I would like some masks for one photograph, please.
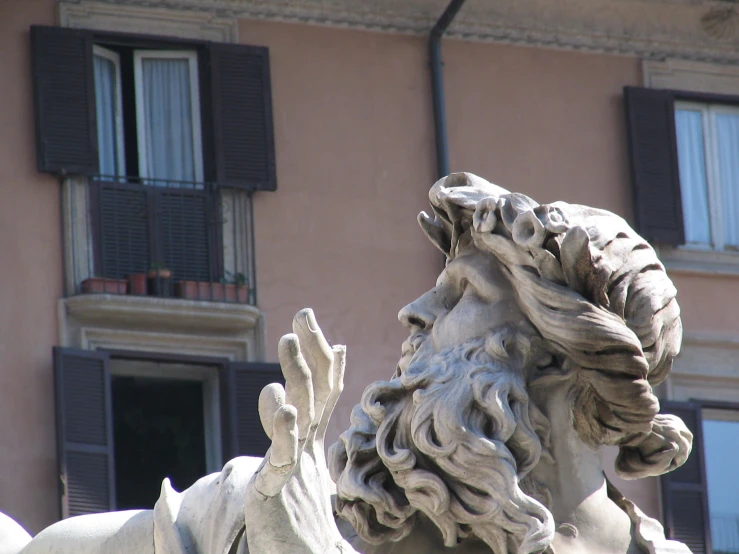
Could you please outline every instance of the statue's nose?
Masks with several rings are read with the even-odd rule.
[[[426,306],[418,300],[409,304],[400,310],[398,317],[399,321],[405,326],[410,329],[428,330],[432,327],[435,320],[435,316],[428,306]]]

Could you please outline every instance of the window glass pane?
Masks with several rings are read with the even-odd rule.
[[[723,226],[726,245],[739,246],[739,113],[722,113],[715,113],[715,119],[720,186],[722,191]]]
[[[144,122],[146,137],[146,152],[139,153],[147,158],[147,177],[185,181],[197,181],[194,156],[193,133],[192,97],[190,87],[190,65],[188,59],[161,59],[143,58],[142,68],[144,107]]]
[[[96,108],[99,159],[99,170],[101,175],[117,176],[123,173],[118,166],[119,155],[118,148],[118,135],[120,131],[117,127],[116,108],[117,68],[113,61],[102,56],[94,55],[94,73]]]
[[[707,244],[711,243],[706,176],[702,115],[700,111],[685,109],[676,109],[675,117],[677,138],[679,170],[686,242],[690,243]]]
[[[739,457],[739,412],[717,411],[704,412],[703,427],[711,532],[714,554],[739,553],[739,491],[739,481],[736,477]]]

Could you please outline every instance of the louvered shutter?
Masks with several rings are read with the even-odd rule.
[[[217,182],[221,185],[252,190],[276,190],[275,151],[274,147],[269,56],[267,48],[250,46],[212,43],[209,47],[209,52],[212,82],[212,103]]]
[[[99,229],[97,250],[99,258],[100,275],[109,278],[124,278],[126,274],[147,272],[151,265],[150,220],[150,198],[145,186],[100,182],[93,185],[98,195],[97,201],[99,205],[96,225]]]
[[[38,170],[62,175],[75,174],[89,175],[98,173],[97,133],[95,119],[94,83],[92,76],[92,37],[90,32],[65,28],[33,26],[31,30],[33,80],[36,124],[37,162]]]
[[[223,414],[222,419],[224,459],[230,459],[239,455],[264,456],[271,443],[261,425],[258,412],[258,400],[261,390],[268,384],[277,382],[284,386],[285,382],[279,364],[273,363],[259,363],[232,362],[221,370],[221,398]]]
[[[108,357],[105,353],[62,348],[54,348],[54,359],[57,423],[57,439],[59,472],[62,485],[61,504],[62,517],[66,517],[114,510],[116,506],[112,427],[110,375],[108,368]]]
[[[711,554],[710,525],[702,432],[702,425],[700,407],[691,403],[663,402],[661,411],[679,416],[694,435],[693,445],[691,454],[685,464],[676,470],[661,477],[664,524],[668,538],[685,543],[691,550],[693,554]]]
[[[633,189],[637,230],[648,240],[676,245],[685,243],[685,238],[680,187],[674,114],[674,100],[670,91],[630,87],[625,87],[624,92],[631,174]]]
[[[211,257],[215,222],[211,211],[214,201],[204,190],[161,189],[156,192],[157,202],[156,214],[157,244],[162,253],[159,257],[167,268],[172,270],[174,279],[205,281],[213,280]]]

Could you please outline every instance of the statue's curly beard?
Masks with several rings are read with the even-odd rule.
[[[365,541],[375,544],[403,539],[410,533],[421,513],[441,530],[445,546],[453,546],[470,536],[484,541],[495,554],[544,552],[554,537],[554,521],[547,507],[549,495],[527,476],[540,459],[548,423],[537,409],[529,404],[523,374],[506,354],[508,333],[497,332],[438,353],[425,344],[404,372],[390,380],[369,385],[352,413],[351,426],[329,450],[329,466],[337,488],[337,509]]]

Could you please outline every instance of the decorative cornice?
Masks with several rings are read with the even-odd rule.
[[[161,35],[183,38],[207,40],[222,42],[238,42],[238,26],[235,17],[223,17],[217,14],[194,10],[190,8],[178,9],[174,7],[150,6],[140,5],[134,2],[73,2],[61,0],[58,7],[59,24],[64,27],[91,29],[101,31]]]
[[[496,2],[471,2],[465,5],[450,29],[449,36],[464,39],[636,56],[648,59],[674,58],[729,63],[739,63],[739,25],[724,25],[719,34],[713,26],[706,27],[706,16],[726,8],[726,2],[698,0],[575,0],[567,2],[553,2],[549,0],[496,0]],[[222,18],[251,18],[363,29],[398,33],[427,34],[446,5],[446,0],[271,0],[105,0],[99,3],[145,7],[152,9],[175,9],[210,13]]]

